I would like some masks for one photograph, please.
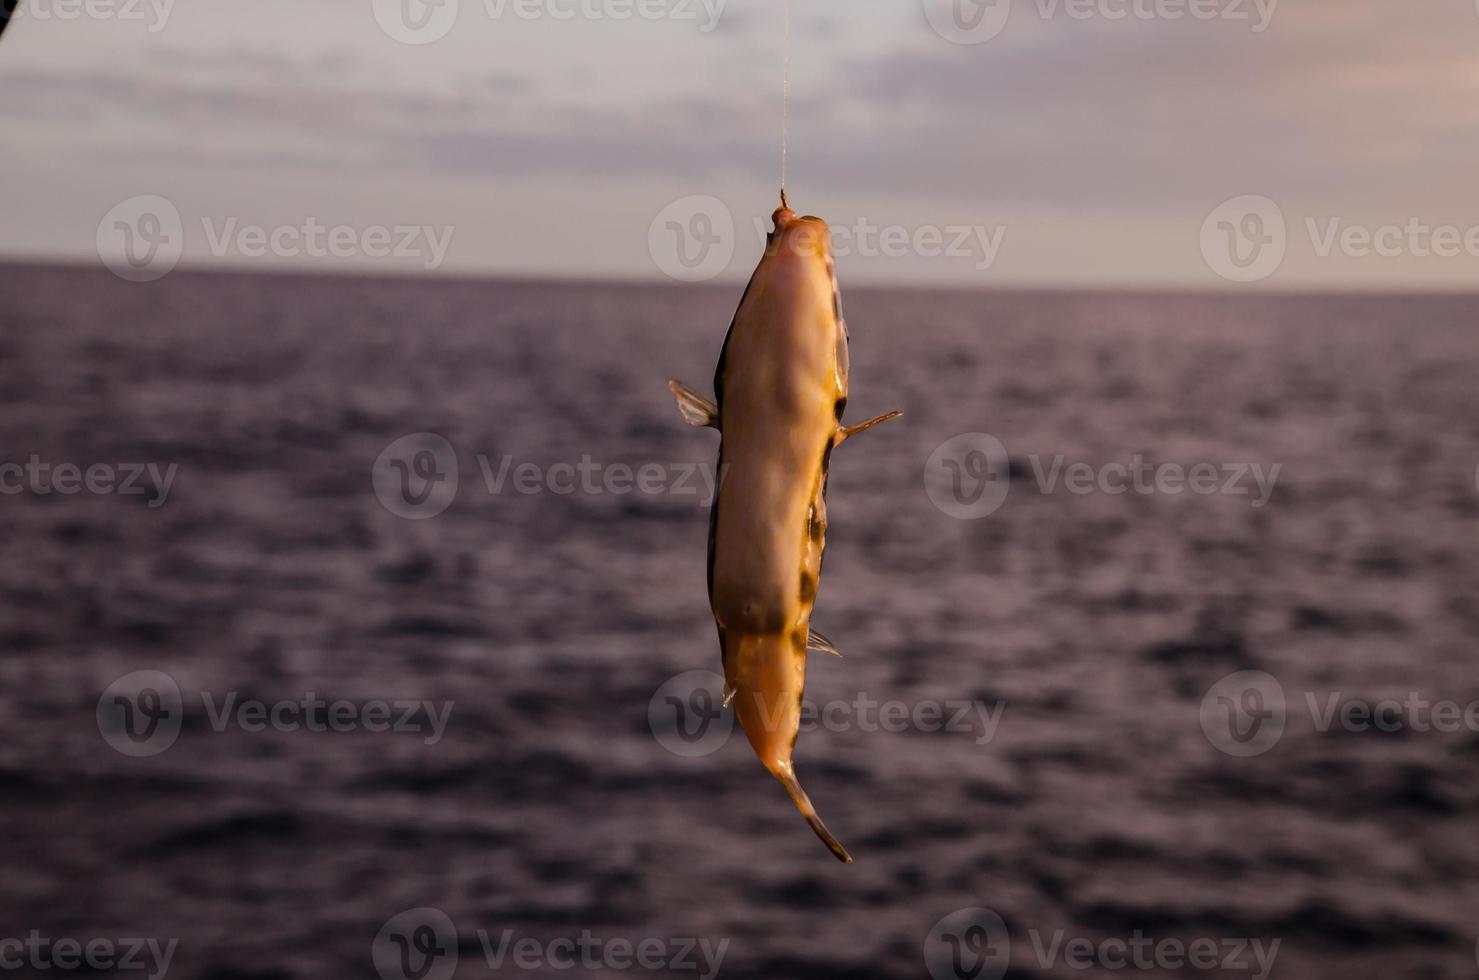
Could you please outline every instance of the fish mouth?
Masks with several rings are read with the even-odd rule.
[[[814,215],[798,216],[788,208],[776,209],[772,217],[774,230],[770,237],[770,249],[772,254],[782,253],[804,257],[825,259],[830,256],[830,228],[824,220]]]

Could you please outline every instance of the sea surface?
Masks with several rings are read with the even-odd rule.
[[[955,948],[959,977],[1253,977],[1251,941],[1278,945],[1270,976],[1284,978],[1474,978],[1479,927],[1479,733],[1461,712],[1479,698],[1479,299],[846,291],[853,373],[848,422],[897,408],[906,415],[837,449],[830,468],[828,553],[814,622],[846,655],[812,654],[807,695],[825,720],[802,733],[795,754],[804,786],[857,863],[843,867],[817,841],[736,731],[730,739],[680,675],[719,667],[705,591],[706,493],[718,436],[683,424],[664,382],[709,383],[739,288],[337,278],[179,272],[144,286],[84,268],[0,265],[0,463],[97,466],[96,490],[45,491],[0,470],[0,828],[0,937],[176,941],[167,977],[302,980],[394,977],[400,942],[412,977],[707,975],[682,947],[726,944],[718,976],[735,980],[888,980],[940,976]],[[1159,474],[1209,463],[1219,475],[1212,493],[1097,482],[1137,463]],[[984,433],[1005,449],[988,473],[970,453],[945,463],[962,433]],[[1161,959],[1149,974],[1116,967],[1116,949],[1142,937]],[[312,700],[346,703],[347,730],[308,731]],[[525,967],[484,955],[505,937],[534,940]],[[1175,944],[1215,943],[1216,965],[1175,964]],[[120,488],[144,464],[174,478],[144,494]],[[1226,480],[1256,464],[1276,477],[1269,493]],[[450,710],[436,733],[426,713],[401,724],[399,701]],[[1450,731],[1423,724],[1422,702],[1460,712]],[[584,938],[589,962],[562,964],[555,940]],[[655,967],[626,966],[619,945],[646,941]],[[962,909],[994,912],[1001,927],[959,929]],[[1387,729],[1358,725],[1360,709],[1385,699]],[[276,722],[236,713],[243,701],[280,706]],[[145,976],[102,966],[79,975]]]

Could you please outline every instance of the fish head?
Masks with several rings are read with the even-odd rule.
[[[813,215],[798,216],[788,207],[782,206],[773,213],[772,220],[774,227],[767,244],[767,255],[771,258],[802,267],[810,266],[824,269],[832,265],[830,228],[824,220]]]
[[[835,365],[835,399],[845,399],[848,381],[847,332],[843,314],[829,227],[826,221],[813,215],[798,216],[784,204],[773,213],[774,230],[769,237],[759,273],[767,286],[774,289],[788,308],[796,313],[796,322],[813,324],[817,336],[824,337],[829,347],[828,356]]]

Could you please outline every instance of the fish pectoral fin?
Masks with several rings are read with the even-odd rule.
[[[809,629],[807,643],[808,650],[830,653],[838,657],[843,657],[841,650],[827,637],[814,629]]]
[[[718,408],[714,403],[705,398],[692,388],[680,381],[670,379],[668,386],[675,398],[681,413],[688,424],[697,427],[712,427],[719,430],[720,425]]]
[[[726,683],[723,693],[722,708],[728,708],[731,704],[737,692],[737,688],[733,687]]]
[[[850,437],[856,435],[882,423],[903,415],[898,411],[893,411],[867,420],[855,425],[842,427],[836,440],[836,444],[840,444]]]

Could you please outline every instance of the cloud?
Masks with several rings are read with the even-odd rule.
[[[1239,23],[1039,20],[1034,2],[1018,4],[1002,38],[973,48],[945,44],[920,32],[867,57],[849,51],[826,74],[827,92],[798,93],[794,112],[798,158],[833,185],[864,191],[1075,206],[1204,201],[1209,194],[1261,188],[1335,197],[1365,194],[1397,165],[1460,184],[1479,144],[1476,59],[1479,19],[1465,35],[1456,16],[1408,12],[1396,17],[1382,0],[1283,7],[1262,35]],[[510,176],[561,174],[581,179],[627,174],[666,175],[697,186],[768,159],[776,136],[771,92],[756,87],[770,69],[751,48],[725,67],[738,86],[682,86],[660,101],[597,109],[516,71],[464,72],[446,89],[407,90],[346,53],[296,58],[272,49],[235,46],[216,50],[167,50],[155,66],[9,72],[5,115],[30,120],[131,120],[187,157],[240,146],[249,133],[257,158],[312,159],[335,165],[429,168]]]
[[[872,208],[881,200],[938,215],[1012,213],[1121,224],[1143,216],[1199,214],[1234,194],[1266,193],[1303,214],[1463,220],[1479,138],[1479,19],[1469,2],[1399,9],[1382,0],[1282,0],[1263,34],[1246,23],[1040,18],[1041,0],[1014,0],[1012,20],[1001,37],[974,47],[948,44],[931,32],[919,8],[888,29],[872,4],[844,24],[813,15],[797,18],[791,174]],[[85,64],[40,60],[4,66],[0,119],[30,153],[148,159],[160,169],[206,161],[255,170],[528,181],[557,196],[560,185],[588,194],[621,179],[692,194],[773,173],[778,132],[775,20],[748,10],[726,12],[718,43],[630,27],[628,35],[647,47],[609,55],[598,24],[571,33],[554,24],[488,26],[490,42],[421,52],[382,42],[348,48],[325,36],[290,50],[271,43],[176,43]],[[670,47],[687,59],[678,66],[648,65],[646,55]]]

